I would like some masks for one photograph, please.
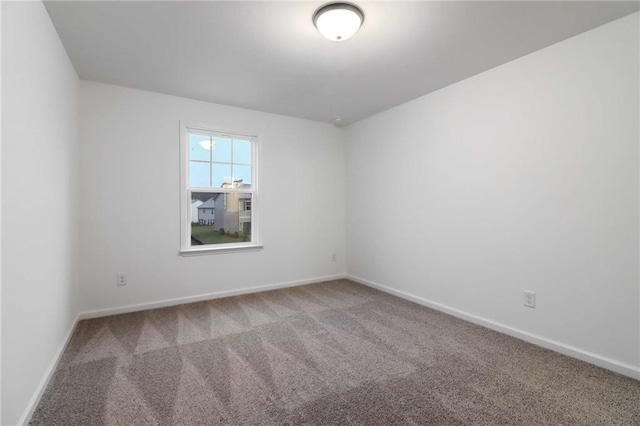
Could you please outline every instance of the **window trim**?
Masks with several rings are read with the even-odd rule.
[[[208,124],[180,120],[179,124],[180,130],[180,237],[179,254],[184,256],[223,253],[254,250],[260,250],[264,247],[260,238],[259,217],[255,210],[259,203],[259,134],[255,132],[224,130],[217,126]],[[230,188],[189,188],[189,140],[188,135],[189,131],[207,134],[212,136],[243,137],[251,140],[251,149],[253,173],[250,191]],[[251,193],[252,208],[251,217],[251,242],[216,244],[197,246],[190,246],[191,232],[190,233],[191,219],[189,191],[219,193]]]

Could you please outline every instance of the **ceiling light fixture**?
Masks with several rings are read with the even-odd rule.
[[[199,143],[202,148],[207,150],[211,150],[214,146],[215,145],[215,141],[209,140],[204,140]]]
[[[343,41],[348,39],[356,33],[364,20],[364,15],[361,9],[354,5],[349,3],[331,3],[321,7],[314,13],[313,18],[314,24],[321,34],[328,39],[334,41]]]

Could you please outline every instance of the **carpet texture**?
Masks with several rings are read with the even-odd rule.
[[[461,425],[465,424],[542,425],[640,425],[640,382],[567,357],[346,280],[342,280],[83,321],[79,323],[57,369],[32,418],[31,425],[211,425],[215,424],[412,425]]]

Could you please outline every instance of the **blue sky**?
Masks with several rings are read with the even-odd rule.
[[[225,138],[194,134],[189,134],[190,176],[190,187],[206,187],[219,188],[223,183],[242,179],[244,183],[251,184],[251,144],[249,140]],[[207,148],[211,140],[213,140],[212,150]]]

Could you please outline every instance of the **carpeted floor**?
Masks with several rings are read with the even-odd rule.
[[[639,382],[345,280],[341,280],[84,321],[80,322],[57,370],[30,423],[48,425],[110,425],[303,424],[326,425],[363,424],[373,425],[415,424],[455,425],[461,424],[640,425],[640,386]]]

